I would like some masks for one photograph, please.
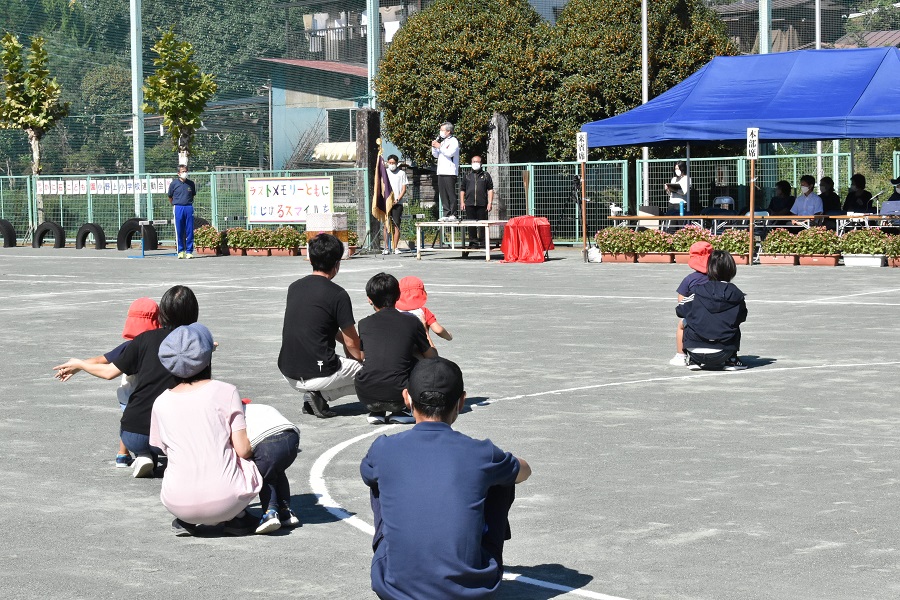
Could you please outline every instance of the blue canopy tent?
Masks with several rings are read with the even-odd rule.
[[[588,133],[588,147],[746,140],[746,128],[758,126],[761,142],[812,140],[900,137],[900,48],[877,48],[796,51],[776,54],[717,57],[694,74],[648,103],[616,116],[583,125],[581,131]]]

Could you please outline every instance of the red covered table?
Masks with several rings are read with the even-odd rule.
[[[547,255],[547,251],[554,249],[550,224],[547,218],[531,216],[521,216],[510,219],[505,226],[501,248],[504,254],[504,262],[521,262],[532,263],[545,262]]]

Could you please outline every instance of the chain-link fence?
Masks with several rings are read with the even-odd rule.
[[[689,208],[694,214],[713,207],[715,198],[729,196],[736,202],[731,208],[742,214],[749,210],[750,183],[750,161],[744,157],[691,158],[689,165]],[[850,153],[838,153],[819,156],[814,154],[761,156],[756,165],[756,183],[755,210],[765,210],[774,194],[774,186],[777,181],[784,180],[789,182],[794,189],[799,188],[799,179],[804,175],[816,176],[821,164],[822,172],[833,178],[837,192],[848,186],[853,171]],[[644,180],[644,160],[637,160],[637,197],[639,205],[646,205],[658,208],[661,214],[665,214],[670,210],[669,197],[664,185],[672,181],[675,161],[671,159],[651,159],[648,163],[649,180]]]

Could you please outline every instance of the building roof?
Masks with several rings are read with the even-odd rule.
[[[279,58],[261,58],[258,60],[273,63],[312,69],[364,78],[368,78],[368,72],[367,67],[350,63],[337,62],[333,61],[311,60]]]
[[[863,47],[900,47],[900,30],[891,30],[887,31],[861,32],[863,39]],[[861,47],[856,34],[847,34],[836,40],[834,44],[835,48],[854,48]]]
[[[758,17],[759,9],[759,1],[741,1],[730,4],[717,5],[708,7],[723,17],[750,14]],[[815,0],[771,0],[770,5],[772,12],[776,11],[795,8],[808,8],[814,11]],[[822,0],[820,8],[824,11],[842,11],[842,7],[832,0]]]

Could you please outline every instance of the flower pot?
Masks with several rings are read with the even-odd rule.
[[[758,254],[759,264],[772,265],[788,265],[793,266],[798,264],[798,255],[794,254]]]
[[[299,248],[271,248],[271,256],[299,256],[300,252]]]
[[[348,257],[353,256],[357,251],[358,247],[354,245],[350,245],[349,247],[348,245]]]
[[[231,247],[229,247],[229,255],[232,256],[246,256],[247,254],[247,250],[243,248]]]
[[[677,264],[687,264],[690,256],[689,252],[673,252],[674,258],[674,262]]]
[[[821,255],[823,254],[805,255],[801,254],[798,258],[800,266],[837,266],[840,255],[838,254],[833,254]]]
[[[195,254],[200,255],[213,256],[218,255],[218,249],[216,248],[199,247],[195,247],[194,252]]]
[[[271,248],[247,248],[246,251],[248,256],[271,256]]]
[[[887,258],[882,254],[844,254],[844,266],[883,267]]]
[[[670,264],[674,261],[673,253],[647,252],[649,253],[641,253],[637,254],[637,263],[663,263]]]
[[[887,259],[887,263],[889,267],[900,267],[900,257],[890,257]]]
[[[602,252],[602,261],[605,262],[634,263],[636,260],[636,253],[610,253]]]
[[[734,260],[736,265],[749,265],[749,254],[731,254]]]

